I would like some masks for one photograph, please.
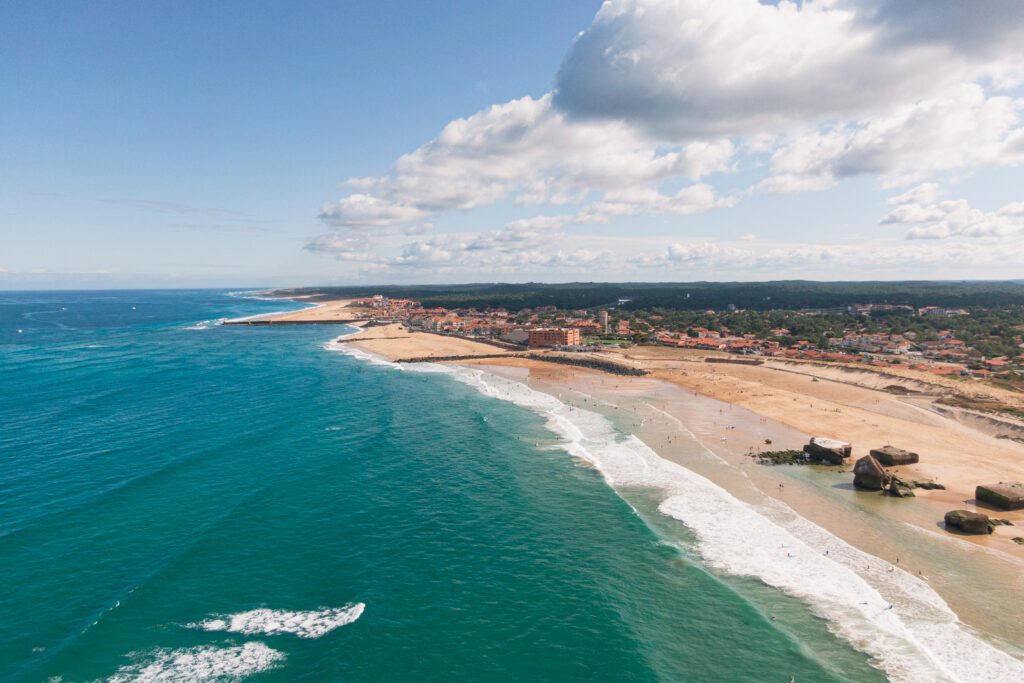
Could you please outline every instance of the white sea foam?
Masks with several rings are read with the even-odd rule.
[[[224,647],[216,646],[204,646],[173,650],[159,649],[139,657],[139,661],[122,667],[108,679],[109,683],[141,682],[146,683],[170,683],[196,681],[236,680],[274,668],[285,658],[284,654],[259,642],[252,642],[237,646]]]
[[[305,302],[294,302],[302,304],[305,308],[277,311],[272,311],[241,317],[231,319],[232,322],[257,321],[268,317],[305,310],[310,310],[323,307],[325,304],[321,303]],[[258,293],[236,292],[228,292],[228,296],[253,300],[282,302],[281,301],[288,300],[280,297],[257,296]],[[220,319],[217,324],[219,324],[228,319]]]
[[[405,371],[444,372],[490,396],[525,407],[547,418],[549,428],[565,440],[563,448],[574,456],[593,464],[612,487],[635,486],[659,489],[666,494],[658,510],[684,523],[698,537],[698,549],[709,565],[731,575],[756,577],[766,584],[801,599],[829,623],[831,631],[870,655],[893,681],[1018,682],[1024,680],[1024,662],[999,649],[970,632],[934,590],[918,578],[857,549],[776,501],[760,509],[740,501],[710,480],[659,456],[637,437],[620,435],[606,418],[596,413],[564,404],[556,398],[515,381],[473,369],[427,364],[397,364],[343,344],[330,344],[326,347],[378,364]]]
[[[364,333],[365,329],[361,327],[354,327],[352,332],[344,334],[339,335],[333,341],[328,344],[336,344],[336,343],[349,338],[357,336]]]
[[[779,503],[760,509],[742,502],[711,481],[660,456],[635,436],[621,436],[602,415],[567,405],[553,397],[520,383],[476,370],[458,368],[454,376],[487,395],[522,405],[548,418],[548,427],[564,438],[567,452],[595,464],[612,487],[635,486],[661,489],[666,495],[658,510],[685,523],[698,537],[698,549],[709,565],[733,575],[750,576],[807,602],[817,614],[828,621],[833,632],[873,657],[893,681],[1024,681],[1024,663],[967,631],[939,595],[923,581],[857,549]]]
[[[245,291],[237,291],[229,292],[225,295],[237,298],[266,301],[280,301],[281,297],[266,296],[264,293],[268,290],[247,290]]]
[[[185,327],[186,330],[201,330],[210,329],[222,325],[226,318],[219,318],[217,319],[203,320],[192,325]]]
[[[257,634],[270,635],[291,634],[303,638],[314,639],[355,621],[361,616],[365,608],[363,602],[339,608],[327,608],[316,611],[294,611],[265,609],[257,609],[229,615],[217,615],[213,618],[187,626],[208,631],[223,631],[250,635]]]
[[[384,366],[395,370],[425,373],[452,374],[456,372],[457,368],[434,363],[395,363],[381,356],[352,346],[340,341],[361,334],[363,330],[359,329],[355,332],[340,336],[322,346],[327,350],[340,352],[373,365]]]

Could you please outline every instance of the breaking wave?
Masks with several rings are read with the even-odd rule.
[[[213,319],[201,321],[185,327],[186,330],[200,330],[211,329],[216,327],[222,325],[226,318],[220,318],[216,319]]]
[[[318,638],[340,627],[356,621],[362,614],[365,608],[363,602],[341,608],[328,608],[317,611],[294,611],[265,609],[257,609],[229,615],[221,615],[187,626],[208,631],[221,631],[251,635],[255,634],[270,635],[291,634],[302,638],[313,639]]]
[[[138,661],[122,667],[108,679],[109,683],[172,683],[194,681],[213,681],[236,680],[272,669],[285,659],[284,654],[258,641],[237,646],[221,647],[212,645],[172,650],[159,649],[138,657]]]

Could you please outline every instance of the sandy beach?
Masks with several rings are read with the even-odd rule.
[[[435,356],[440,357],[464,355],[502,354],[511,353],[498,347],[457,337],[408,330],[405,326],[398,324],[367,327],[355,338],[349,342],[355,346],[392,360]]]
[[[818,435],[852,442],[854,459],[866,454],[870,449],[889,444],[920,453],[921,463],[892,469],[905,479],[934,480],[946,486],[946,490],[916,491],[918,498],[941,505],[943,510],[963,506],[973,509],[975,485],[1024,479],[1024,444],[998,435],[1014,434],[1012,424],[1005,425],[935,403],[939,396],[917,395],[899,396],[871,385],[893,382],[866,371],[854,372],[809,364],[767,363],[763,366],[673,360],[669,353],[656,360],[639,360],[638,365],[652,371],[653,376],[717,399],[743,407],[809,435]],[[990,537],[971,539],[1024,557],[1024,548],[1009,541],[1012,536],[1022,535],[1012,527],[1001,527]],[[1023,513],[980,509],[994,516],[1024,523]],[[640,350],[649,358],[653,348]]]
[[[311,303],[316,305],[296,311],[290,311],[240,319],[228,320],[224,324],[249,324],[254,323],[263,324],[340,323],[351,324],[368,318],[370,313],[368,309],[352,305],[354,300],[348,299],[328,300],[324,301],[314,300],[307,296],[290,296],[286,299],[304,303]]]

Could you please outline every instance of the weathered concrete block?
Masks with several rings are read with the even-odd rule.
[[[886,487],[888,476],[885,471],[873,456],[867,455],[858,460],[854,466],[854,486],[862,489],[879,491]]]
[[[870,450],[870,454],[884,466],[895,466],[919,463],[919,454],[888,445],[881,448]]]
[[[974,534],[992,534],[992,525],[987,515],[965,510],[955,510],[945,513],[944,520],[947,528],[955,528],[965,533]]]
[[[811,437],[810,442],[804,446],[804,451],[813,460],[828,462],[832,464],[841,465],[844,463],[844,459],[850,457],[852,450],[852,446],[848,443],[821,437]]]
[[[1024,484],[1017,482],[1000,482],[996,484],[982,485],[976,486],[976,500],[1004,510],[1011,510],[1024,509]]]

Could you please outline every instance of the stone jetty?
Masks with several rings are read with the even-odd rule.
[[[643,376],[650,375],[649,371],[624,365],[608,360],[586,356],[578,357],[531,353],[527,354],[519,353],[492,353],[490,354],[470,354],[439,356],[427,356],[395,359],[395,363],[434,363],[497,358],[518,358],[579,367],[606,372],[612,374],[630,376]]]

